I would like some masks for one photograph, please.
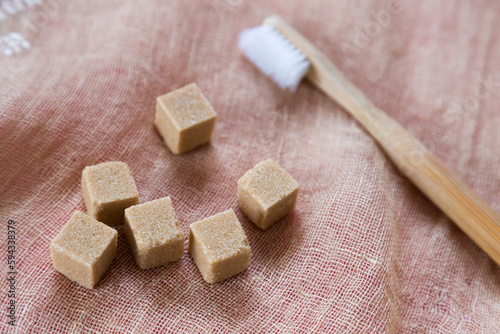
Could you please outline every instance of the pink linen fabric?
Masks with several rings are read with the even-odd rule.
[[[172,1],[76,1],[46,0],[43,4],[0,22],[1,35],[15,30],[25,34],[33,47],[16,56],[0,56],[0,197],[2,276],[0,285],[2,305],[0,331],[7,333],[498,333],[500,329],[500,269],[493,261],[396,170],[373,140],[350,116],[312,85],[304,81],[295,93],[283,92],[242,56],[236,45],[239,31],[260,24],[267,15],[279,14],[327,54],[370,99],[408,129],[480,194],[495,210],[500,211],[500,40],[500,3],[493,1],[451,0],[395,1],[259,1],[237,0]],[[218,284],[206,284],[186,250],[180,261],[154,270],[141,270],[135,263],[119,226],[118,257],[93,291],[82,288],[53,269],[48,246],[75,210],[85,210],[80,185],[82,168],[106,161],[124,161],[130,165],[142,202],[170,195],[185,234],[190,223],[233,207],[250,241],[253,257],[248,271]],[[219,115],[212,143],[177,157],[169,152],[153,125],[156,97],[195,81]],[[238,209],[235,182],[259,161],[270,158],[282,165],[302,186],[295,211],[268,231],[260,231]],[[7,220],[16,221],[17,261],[16,327],[8,326],[5,311],[7,304]]]

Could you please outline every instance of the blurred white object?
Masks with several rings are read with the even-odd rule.
[[[293,91],[295,91],[299,83],[309,69],[310,63],[307,59],[306,55],[302,52],[275,28],[269,25],[264,25],[249,29],[242,32],[239,37],[238,45],[246,57],[267,75],[273,79],[281,88],[288,88]]]
[[[15,54],[19,54],[26,50],[31,49],[31,43],[20,33],[16,32],[12,32],[8,34],[0,37],[0,52],[5,56],[11,56]]]

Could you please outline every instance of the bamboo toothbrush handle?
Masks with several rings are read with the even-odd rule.
[[[434,156],[424,145],[384,112],[373,105],[356,86],[349,81],[333,63],[304,37],[279,17],[271,16],[263,22],[272,25],[307,55],[311,65],[307,78],[350,113],[375,139],[401,171],[475,242],[500,266],[500,215],[496,212],[458,177]]]

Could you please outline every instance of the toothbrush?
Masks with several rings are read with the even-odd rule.
[[[333,63],[308,40],[278,16],[272,16],[265,19],[262,26],[243,31],[239,38],[239,46],[243,53],[261,70],[283,88],[295,90],[301,79],[305,76],[322,91],[334,100],[358,121],[375,140],[404,175],[408,178],[500,266],[500,215],[496,212],[458,177],[432,154],[424,145],[384,112],[372,104],[355,85],[349,81]]]

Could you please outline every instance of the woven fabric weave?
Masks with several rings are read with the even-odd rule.
[[[500,269],[493,261],[396,170],[373,140],[349,115],[307,81],[295,93],[283,92],[244,58],[236,47],[239,31],[260,24],[267,15],[279,14],[326,54],[374,103],[407,128],[499,212],[500,178],[500,81],[499,2],[491,0],[355,1],[260,1],[234,0],[162,1],[48,1],[0,21],[1,36],[15,30],[24,34],[32,47],[12,57],[0,56],[0,200],[2,269],[6,277],[7,220],[16,221],[16,327],[6,324],[8,283],[1,277],[1,333],[270,333],[497,333],[500,326]],[[75,210],[85,210],[80,185],[82,168],[106,161],[124,161],[130,165],[142,202],[170,195],[185,234],[190,223],[233,207],[251,244],[253,257],[248,271],[218,284],[206,284],[186,250],[180,261],[151,271],[138,268],[125,241],[122,227],[118,227],[118,256],[94,290],[84,289],[53,270],[48,246]],[[169,152],[153,125],[156,97],[195,81],[219,114],[212,143],[177,157]],[[288,217],[265,232],[258,229],[239,210],[236,194],[236,180],[259,161],[272,157],[302,185],[296,208]]]

